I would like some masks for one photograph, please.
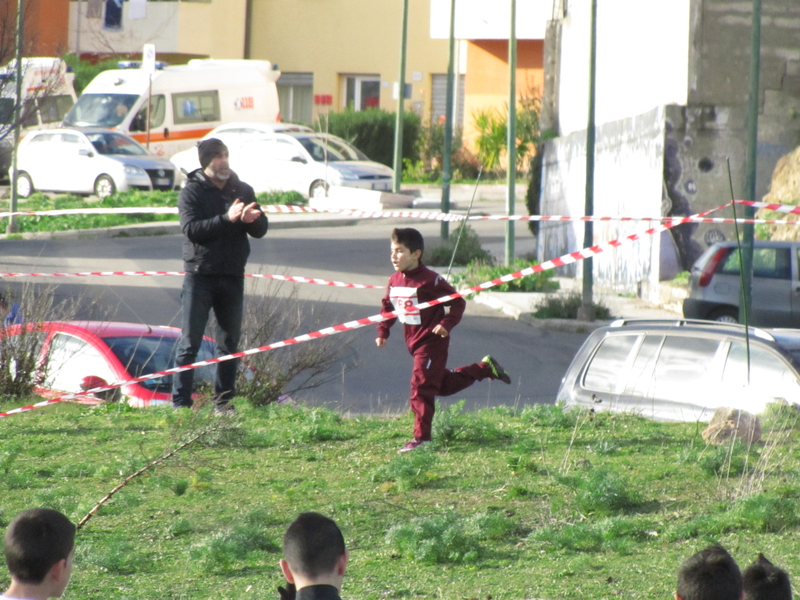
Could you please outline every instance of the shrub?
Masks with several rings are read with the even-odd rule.
[[[477,538],[467,533],[460,517],[452,512],[443,515],[413,519],[410,522],[392,527],[386,535],[386,542],[399,553],[421,563],[473,563],[478,560],[481,550]]]
[[[581,293],[571,293],[564,295],[555,295],[547,296],[544,301],[534,313],[535,318],[548,318],[577,319],[578,310],[583,304]],[[602,320],[607,320],[612,318],[610,310],[601,303],[592,303],[595,310],[595,319]]]
[[[241,523],[230,528],[221,530],[214,533],[192,549],[191,553],[192,557],[202,563],[206,568],[221,571],[227,571],[234,567],[237,561],[243,561],[251,552],[275,552],[279,551],[279,546],[265,534],[266,517],[264,511],[256,510],[245,516]]]
[[[737,441],[731,446],[727,444],[719,446],[710,446],[702,454],[698,460],[697,463],[701,469],[710,475],[737,476],[742,474],[745,470],[748,460],[753,465],[757,459],[756,453],[749,453],[744,443]]]
[[[440,245],[426,250],[424,256],[425,264],[432,266],[447,266],[451,264],[459,266],[464,266],[474,261],[492,264],[494,260],[490,253],[482,248],[478,234],[467,223],[463,222],[456,230],[450,234],[447,240],[442,241]]]
[[[578,485],[577,507],[584,513],[592,513],[600,515],[606,515],[627,512],[633,509],[639,502],[638,494],[629,488],[628,484],[619,474],[604,468],[592,470],[586,477],[581,478]]]
[[[328,132],[349,141],[374,161],[393,167],[396,114],[377,109],[370,109],[361,111],[328,112]],[[418,142],[421,126],[420,117],[412,112],[404,112],[402,158],[414,162],[419,159]]]
[[[473,287],[482,283],[495,280],[505,275],[513,274],[526,268],[532,266],[530,262],[522,260],[516,260],[511,266],[486,264],[478,261],[470,261],[465,271],[455,274],[452,281],[456,287]],[[489,288],[493,291],[504,292],[546,292],[559,290],[559,283],[552,280],[553,274],[551,270],[530,274]]]
[[[397,455],[388,463],[380,466],[372,473],[372,481],[376,483],[393,482],[400,492],[423,487],[437,477],[431,473],[431,468],[436,464],[436,456],[430,449],[430,444],[412,452]]]

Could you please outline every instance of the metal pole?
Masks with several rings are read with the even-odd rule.
[[[592,0],[591,5],[590,40],[589,85],[589,109],[587,129],[586,152],[585,216],[593,216],[595,149],[596,53],[596,36],[597,0]],[[589,321],[594,320],[593,288],[593,262],[590,257],[583,261],[582,302],[579,313],[579,319]],[[584,247],[593,246],[593,224],[590,220],[584,224]]]
[[[23,75],[22,63],[23,55],[23,28],[24,0],[17,0],[16,62],[15,87],[14,125],[14,132],[11,171],[10,192],[10,212],[15,213],[17,209],[17,150],[19,143],[21,119],[23,112],[23,106],[24,100],[22,91]],[[18,233],[18,226],[14,215],[9,217],[7,228],[7,234]]]
[[[404,117],[404,108],[407,32],[408,10],[408,0],[403,0],[401,44],[399,76],[398,106],[397,109],[394,143],[394,169],[393,192],[399,194],[402,181],[403,135]]]
[[[441,211],[448,214],[450,210],[451,155],[452,151],[453,124],[454,112],[453,108],[454,88],[454,61],[455,39],[454,35],[455,9],[456,0],[451,0],[449,39],[449,51],[447,80],[446,103],[443,149],[442,182]],[[441,225],[441,239],[446,240],[449,236],[449,222],[442,220]]]
[[[81,0],[77,0],[77,16],[76,21],[77,25],[76,34],[76,44],[75,49],[76,59],[80,62],[80,49],[81,33],[82,21]]]
[[[753,0],[751,36],[751,53],[750,60],[747,133],[746,159],[745,164],[746,178],[744,194],[745,199],[755,200],[756,190],[757,147],[758,129],[761,31],[761,12],[762,4],[761,0]],[[741,250],[741,266],[743,275],[739,318],[740,322],[751,322],[753,250],[754,226],[751,222],[743,225],[743,242]],[[756,211],[751,207],[745,207],[744,218],[753,219]]]
[[[509,63],[509,75],[510,79],[507,126],[507,157],[508,161],[507,174],[507,198],[506,207],[508,216],[514,215],[515,209],[516,163],[516,77],[517,55],[516,18],[516,0],[511,0],[511,9],[510,30],[508,51]],[[514,220],[507,220],[506,225],[505,248],[505,263],[508,267],[513,263],[515,255],[515,224]]]

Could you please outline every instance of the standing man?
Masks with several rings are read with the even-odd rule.
[[[216,342],[216,356],[222,356],[238,352],[243,313],[244,273],[250,250],[248,236],[261,239],[268,230],[268,221],[256,201],[252,187],[241,181],[230,168],[228,149],[220,139],[211,138],[198,143],[198,154],[201,167],[188,175],[186,185],[180,194],[178,204],[181,228],[184,234],[183,253],[185,276],[182,292],[182,334],[175,365],[182,366],[195,362],[202,341],[210,310],[213,309],[217,321]],[[238,358],[217,363],[214,387],[215,414],[231,414],[234,408],[228,402],[234,397]],[[173,381],[173,407],[191,407],[194,369],[175,374]]]

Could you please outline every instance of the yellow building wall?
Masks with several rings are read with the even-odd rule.
[[[246,0],[220,0],[209,2],[180,2],[178,20],[178,48],[182,53],[204,55],[217,59],[243,59],[245,51]]]
[[[472,146],[478,134],[474,126],[474,114],[479,111],[494,108],[502,112],[508,103],[509,91],[508,40],[480,40],[469,42],[467,46],[467,71],[465,85],[465,109],[463,137],[465,143]],[[544,79],[543,60],[543,40],[519,40],[517,47],[516,93],[518,99],[524,95],[541,97]]]
[[[273,61],[283,72],[314,72],[313,95],[332,95],[332,106],[314,106],[314,118],[330,110],[339,111],[344,110],[343,77],[347,75],[378,75],[381,81],[380,108],[395,112],[398,103],[393,97],[393,86],[399,79],[402,16],[403,0],[252,0],[252,18],[250,58]],[[406,82],[412,84],[412,97],[404,106],[411,111],[417,102],[425,121],[430,111],[430,82],[432,73],[447,73],[448,41],[430,39],[430,6],[428,1],[410,0],[407,39]],[[414,72],[421,74],[420,81],[412,81]]]

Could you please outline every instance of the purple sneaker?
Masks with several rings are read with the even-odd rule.
[[[405,444],[402,448],[398,450],[398,453],[403,453],[411,451],[417,449],[423,445],[431,442],[428,440],[417,440],[415,439]]]

